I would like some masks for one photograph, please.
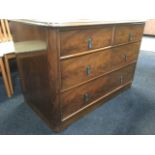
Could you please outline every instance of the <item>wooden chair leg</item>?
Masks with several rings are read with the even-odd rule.
[[[11,97],[11,93],[8,81],[7,76],[5,70],[4,64],[2,58],[0,58],[0,66],[2,74],[2,79],[3,77],[4,84],[6,91],[8,97]]]
[[[4,60],[6,72],[8,79],[10,89],[11,93],[12,96],[14,92],[12,82],[11,73],[10,69],[9,60],[10,59],[9,54],[8,55],[4,55]]]

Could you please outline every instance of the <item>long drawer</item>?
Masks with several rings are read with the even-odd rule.
[[[141,40],[143,34],[144,24],[127,24],[125,25],[117,25],[115,29],[115,32],[113,44],[115,45],[125,43],[137,41]]]
[[[111,45],[112,41],[112,36],[113,26],[103,26],[99,28],[89,28],[85,29],[71,30],[61,31],[60,34],[61,54],[60,52],[61,56],[75,54],[80,52],[84,52],[84,51],[96,49],[106,47]]]
[[[61,62],[61,76],[62,80],[61,81],[62,89],[66,89],[67,88],[75,85],[88,80],[96,76],[108,71],[111,67],[110,63],[111,59],[111,51],[109,50],[105,50],[107,51],[99,52],[95,53],[79,57],[75,58],[68,59]]]
[[[116,68],[120,66],[123,66],[136,60],[138,56],[139,48],[140,43],[135,43],[133,44],[125,45],[111,49],[106,50],[99,52],[83,56],[75,58],[68,59],[61,61],[61,87],[62,89],[66,89],[73,86],[91,79],[97,76],[99,76]]]
[[[73,113],[89,104],[96,99],[103,96],[104,95],[114,89],[130,81],[132,81],[134,73],[135,68],[135,64],[133,64],[126,67],[106,75],[90,82],[84,85],[78,87],[72,90],[67,91],[61,94],[61,102],[62,118],[64,118],[72,114]]]

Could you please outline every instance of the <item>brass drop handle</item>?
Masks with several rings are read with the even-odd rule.
[[[89,35],[88,40],[88,49],[92,49],[92,39]]]
[[[134,34],[133,33],[129,33],[128,36],[128,41],[130,42],[134,40]]]
[[[121,75],[120,78],[120,84],[123,84],[123,75]]]
[[[86,92],[83,96],[84,103],[87,103],[90,99],[90,95],[87,93]]]
[[[89,76],[91,73],[91,66],[89,65],[87,65],[85,71],[87,76]]]
[[[125,62],[127,62],[128,58],[128,56],[125,52],[124,57]]]

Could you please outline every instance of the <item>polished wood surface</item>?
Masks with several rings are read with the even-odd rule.
[[[110,46],[112,41],[112,37],[113,27],[111,26],[105,26],[101,28],[96,28],[92,29],[92,28],[76,30],[68,30],[64,31],[64,30],[60,32],[60,36],[61,52],[61,56],[78,53],[78,52],[82,52],[84,51],[96,49],[104,47]]]
[[[137,61],[142,32],[144,25],[143,23],[137,24],[132,23],[128,24],[117,24],[94,26],[95,25],[90,26],[62,27],[46,27],[11,21],[12,28],[16,29],[16,24],[19,30],[25,29],[26,30],[19,33],[13,32],[17,41],[43,41],[47,47],[43,50],[36,49],[36,51],[17,52],[17,60],[24,94],[26,101],[47,123],[54,131],[60,131],[66,127],[71,123],[88,112],[97,107],[120,92],[131,86],[133,79]],[[128,38],[131,31],[134,34],[133,41]]]
[[[46,35],[44,31],[46,31],[46,28],[41,27],[39,26],[37,27],[32,25],[28,25],[23,23],[13,22],[9,22],[10,30],[11,28],[11,34],[12,32],[14,42],[28,41],[29,39],[29,41],[32,40],[45,40],[47,36]]]
[[[115,47],[117,48],[112,48],[111,62],[112,68],[126,65],[126,64],[136,61],[138,57],[140,45],[140,42],[136,42],[138,43],[128,44],[123,46]]]
[[[62,93],[61,99],[62,107],[62,116],[63,118],[69,115],[83,107],[90,103],[96,99],[104,95],[114,89],[115,89],[121,85],[132,81],[133,75],[135,68],[135,64],[131,65],[129,65],[129,66],[106,75],[101,77],[86,84],[71,90],[66,92]]]
[[[45,42],[50,45],[44,50],[40,51],[19,52],[15,55],[17,55],[17,61],[21,80],[22,84],[22,89],[26,100],[29,105],[47,122],[49,126],[55,130],[59,130],[60,126],[61,118],[60,118],[59,97],[58,91],[59,89],[59,79],[58,81],[59,74],[58,51],[57,36],[58,36],[56,31],[54,30],[49,30],[44,28],[40,28],[40,33],[38,34],[44,34],[38,37]],[[22,40],[23,41],[37,39],[39,38],[35,38],[36,36],[28,36],[24,33],[21,38]],[[38,27],[36,27],[35,32],[38,31]],[[31,33],[33,33],[33,29],[31,29]],[[20,35],[16,38],[19,39]],[[51,42],[53,43],[51,47]]]
[[[133,62],[137,59],[139,51],[140,44],[139,42],[137,43],[133,43],[132,46],[129,44],[106,50],[98,52],[83,56],[80,56],[76,58],[68,59],[61,61],[61,74],[62,80],[61,84],[62,89],[66,89],[75,85],[79,84],[92,78],[100,75],[115,69],[116,68],[120,66],[123,66],[129,63]]]
[[[115,29],[115,35],[114,39],[113,44],[118,44],[130,42],[139,41],[141,40],[143,34],[144,24],[130,24],[126,25],[117,25]]]
[[[48,68],[49,78],[50,94],[48,95],[52,96],[51,100],[50,101],[52,106],[52,110],[51,108],[49,109],[52,113],[52,117],[50,118],[52,121],[52,123],[50,123],[54,130],[61,130],[61,113],[60,92],[61,74],[60,69],[60,65],[59,60],[60,52],[59,35],[59,30],[57,29],[51,29],[49,30],[48,31],[48,66],[49,64]]]
[[[116,89],[113,90],[101,97],[96,100],[90,104],[89,104],[86,106],[78,110],[71,115],[69,115],[69,117],[64,118],[62,121],[62,130],[67,127],[73,122],[82,117],[88,113],[92,111],[96,108],[97,108],[102,105],[106,103],[106,101],[107,101],[113,98],[117,95],[126,90],[130,88],[132,83],[130,82],[128,83],[116,88]]]
[[[80,83],[90,79],[94,77],[109,71],[111,68],[111,54],[110,50],[106,50],[104,51],[87,55],[80,57],[69,59],[61,61],[61,69],[62,75],[61,73],[62,80],[61,85],[62,83],[62,89],[64,89]]]
[[[108,20],[106,21],[102,19],[103,20],[99,19],[97,20],[92,18],[90,19],[79,19],[71,18],[67,18],[61,19],[63,18],[59,18],[55,19],[14,19],[10,21],[12,21],[22,23],[29,25],[42,26],[46,27],[50,27],[55,28],[55,27],[63,29],[62,28],[70,27],[69,28],[75,27],[74,28],[78,27],[91,26],[100,26],[107,25],[112,24],[110,25],[125,24],[138,23],[142,24],[146,21],[144,20]]]

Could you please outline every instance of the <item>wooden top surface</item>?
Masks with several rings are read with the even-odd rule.
[[[20,22],[30,24],[41,26],[56,27],[68,27],[81,26],[98,25],[114,24],[133,23],[143,23],[146,21],[144,20],[128,20],[124,21],[126,20],[114,21],[109,21],[93,20],[84,19],[78,20],[73,19],[67,20],[46,20],[30,19],[18,19],[14,20],[9,20],[12,21]]]

